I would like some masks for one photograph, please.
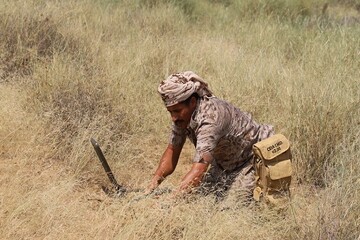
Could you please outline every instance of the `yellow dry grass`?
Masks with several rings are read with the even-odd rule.
[[[360,41],[358,1],[331,1],[326,12],[322,11],[324,1],[314,4],[310,1],[199,1],[142,0],[124,1],[34,1],[1,1],[0,14],[0,239],[360,239],[360,163],[360,107]],[[133,193],[119,199],[108,198],[101,190],[100,185],[110,185],[89,141],[92,136],[99,141],[119,182],[131,188],[140,188],[146,186],[166,145],[170,119],[156,91],[157,84],[171,72],[193,70],[206,79],[215,94],[252,113],[259,122],[273,124],[278,131],[288,136],[292,143],[295,173],[292,189],[292,198],[286,211],[280,212],[256,203],[244,206],[239,202],[216,203],[214,196],[195,196],[175,202],[165,194],[157,198],[138,199],[141,194]],[[193,147],[187,142],[176,172],[166,180],[163,187],[174,188],[192,163]],[[232,206],[224,210],[223,203]],[[346,20],[348,11],[352,20]]]

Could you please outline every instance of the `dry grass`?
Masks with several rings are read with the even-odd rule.
[[[321,0],[314,6],[311,1],[208,1],[185,1],[179,2],[167,0],[137,1],[4,1],[0,6],[0,145],[0,239],[244,239],[360,239],[360,203],[359,188],[360,90],[359,86],[360,50],[359,14],[356,1],[331,1],[325,12]],[[93,136],[99,141],[119,182],[133,188],[144,187],[149,180],[166,145],[170,119],[156,91],[157,83],[170,73],[189,69],[196,71],[208,81],[215,94],[252,113],[258,121],[275,125],[277,131],[288,135],[293,144],[295,174],[292,188],[293,196],[286,211],[280,212],[262,205],[243,206],[241,202],[216,203],[213,196],[196,196],[176,202],[167,198],[166,194],[157,199],[149,198],[137,201],[139,193],[132,193],[120,199],[109,198],[102,193],[99,186],[109,184],[88,140]],[[193,148],[187,142],[177,171],[164,183],[164,187],[174,188],[191,163]],[[222,211],[223,204],[230,204],[231,208]],[[348,14],[353,20],[344,22]]]

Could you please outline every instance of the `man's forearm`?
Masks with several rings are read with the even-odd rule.
[[[168,146],[163,155],[160,161],[160,163],[154,175],[148,188],[148,191],[151,191],[158,187],[161,183],[168,175],[172,174],[176,167],[179,157],[181,150],[181,148],[175,148],[171,145],[168,145]]]
[[[192,168],[185,176],[182,180],[180,186],[180,191],[187,192],[191,191],[191,188],[199,186],[203,177],[206,172],[209,165],[210,164],[202,163],[194,163]]]
[[[156,177],[160,179],[158,180],[162,180],[161,181],[167,177],[167,176],[172,174],[174,170],[173,166],[168,164],[167,162],[161,162],[159,166],[155,172],[154,177],[154,178]]]
[[[172,174],[176,167],[179,157],[181,150],[181,148],[176,148],[169,144],[163,155],[160,161],[160,163],[155,173],[155,175],[159,176],[163,178],[167,177],[168,175]]]
[[[185,191],[191,190],[192,187],[196,187],[200,185],[201,181],[209,166],[212,163],[213,159],[212,155],[209,153],[205,153],[199,162],[193,164],[191,169],[185,176],[182,180],[181,184],[180,185],[180,191]]]

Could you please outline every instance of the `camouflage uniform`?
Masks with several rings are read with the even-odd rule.
[[[200,162],[204,153],[210,154],[214,159],[209,170],[202,183],[203,188],[212,188],[209,190],[227,190],[230,184],[232,189],[243,190],[249,193],[255,187],[254,174],[251,161],[253,157],[252,145],[257,142],[269,137],[274,133],[273,127],[269,125],[262,125],[255,122],[249,113],[243,112],[229,103],[214,96],[203,96],[199,100],[187,129],[182,129],[173,124],[169,142],[175,146],[182,147],[187,136],[194,145],[196,150],[193,162]]]

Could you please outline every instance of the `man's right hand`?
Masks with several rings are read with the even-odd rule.
[[[160,184],[164,179],[162,176],[155,175],[152,179],[151,182],[146,189],[145,188],[144,194],[147,195],[151,194]]]

